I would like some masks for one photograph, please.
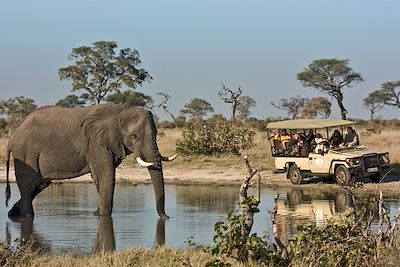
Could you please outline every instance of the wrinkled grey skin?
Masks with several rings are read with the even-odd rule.
[[[144,161],[155,163],[147,169],[152,179],[155,191],[157,211],[162,220],[169,218],[165,213],[165,202],[163,173],[160,155],[156,141],[157,130],[151,113],[139,107],[126,107],[119,105],[108,104],[81,108],[44,107],[32,113],[13,131],[8,144],[7,179],[6,197],[8,202],[10,195],[8,180],[8,171],[10,152],[13,156],[17,183],[21,194],[21,198],[8,213],[10,218],[27,217],[34,217],[32,203],[33,199],[54,180],[70,179],[90,172],[98,192],[98,209],[94,214],[104,216],[112,214],[114,188],[115,184],[115,169],[128,154],[133,154],[135,158],[140,156]]]

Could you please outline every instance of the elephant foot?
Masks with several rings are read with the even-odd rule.
[[[93,215],[98,216],[100,216],[100,213],[98,208],[93,214]]]
[[[21,205],[22,201],[20,199],[18,202],[14,204],[14,205],[8,213],[8,216],[10,219],[17,220],[24,218],[28,218],[29,217],[33,218],[34,217],[34,213],[32,208],[31,211],[27,212],[25,212],[21,209]]]
[[[93,215],[98,216],[111,216],[111,212],[105,213],[104,214],[100,213],[100,211],[98,208],[93,214]]]
[[[170,217],[168,215],[164,214],[162,215],[160,215],[160,220],[163,220],[164,221],[169,219]]]

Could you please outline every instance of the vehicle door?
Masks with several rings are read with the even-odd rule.
[[[310,169],[312,173],[321,174],[327,174],[329,173],[330,163],[330,158],[328,154],[329,153],[322,154],[314,153],[310,153],[308,159],[309,157],[309,163]]]

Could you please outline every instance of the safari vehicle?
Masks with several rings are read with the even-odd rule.
[[[287,172],[287,177],[295,185],[302,184],[303,178],[310,177],[333,177],[340,186],[349,185],[354,182],[357,178],[368,177],[375,182],[379,182],[389,167],[389,153],[380,153],[369,150],[366,146],[360,145],[349,147],[331,147],[325,152],[316,153],[312,149],[307,156],[300,156],[293,152],[285,150],[279,142],[273,138],[273,134],[282,129],[286,129],[289,134],[299,133],[306,134],[306,131],[312,130],[319,133],[329,141],[329,134],[335,129],[339,129],[344,137],[343,132],[344,128],[357,123],[352,121],[337,119],[299,119],[297,120],[291,120],[272,122],[267,125],[268,133],[268,137],[270,141],[272,156],[275,162],[275,166],[278,171]]]

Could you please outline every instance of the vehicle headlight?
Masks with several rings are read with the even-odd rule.
[[[389,163],[390,162],[389,157],[389,152],[384,153],[380,154],[380,160],[381,164],[385,163]]]
[[[347,158],[346,161],[348,164],[349,165],[351,166],[360,165],[362,164],[362,159],[360,158]]]

